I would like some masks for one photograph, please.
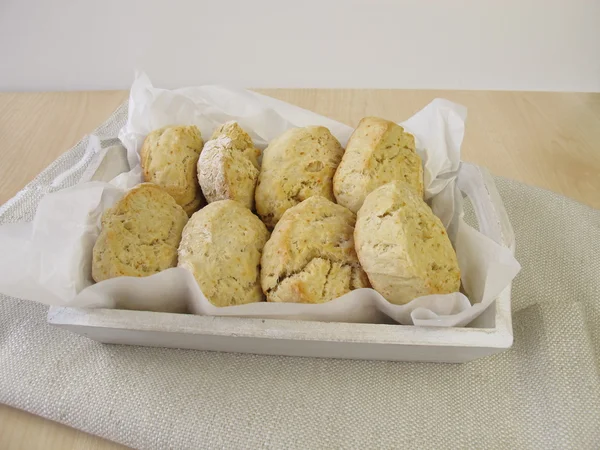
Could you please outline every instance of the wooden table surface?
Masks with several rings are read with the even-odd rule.
[[[444,97],[468,107],[467,129],[462,152],[463,160],[477,163],[488,168],[494,173],[557,192],[593,207],[600,208],[600,94],[466,91],[346,90],[303,90],[265,90],[261,92],[314,111],[350,125],[356,125],[360,118],[367,115],[376,115],[397,121],[404,120],[436,97]],[[39,93],[0,93],[0,203],[4,203],[50,163],[108,117],[128,95],[123,91]],[[0,449],[116,449],[120,446],[0,404]]]

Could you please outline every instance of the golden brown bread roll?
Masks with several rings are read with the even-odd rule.
[[[140,154],[141,164],[143,171],[144,181],[154,183],[164,188],[186,212],[189,216],[205,204],[197,178],[197,163],[203,147],[203,141],[200,132],[196,126],[168,126],[153,131],[145,138]]]
[[[354,235],[357,254],[363,268],[367,274],[373,287],[393,304],[405,304],[417,297],[432,294],[444,294],[458,291],[460,287],[460,273],[454,249],[440,220],[410,185],[403,182],[393,182],[378,188],[368,195],[358,213]]]
[[[287,209],[314,195],[320,195],[334,202],[332,180],[336,169],[342,157],[344,151],[340,144],[327,128],[319,126],[290,129],[270,143],[263,153],[262,165],[255,194],[257,212],[263,221],[269,228],[273,228]]]
[[[254,208],[255,189],[259,173],[258,158],[261,150],[255,148],[249,135],[235,122],[229,122],[216,129],[210,141],[206,143],[198,161],[198,179],[204,196],[209,203],[215,201],[229,199],[238,201],[250,209]]]
[[[333,187],[337,202],[356,213],[369,193],[378,187],[393,181],[403,181],[408,183],[422,198],[423,194],[423,171],[421,159],[416,152],[414,137],[397,124],[386,120],[374,117],[367,117],[362,119],[350,138],[344,155],[334,176]]]
[[[178,250],[179,258],[178,266],[187,269],[193,274],[203,293],[210,302],[217,306],[228,306],[263,301],[264,297],[260,285],[260,263],[262,250],[269,234],[264,224],[247,208],[238,202],[231,200],[222,200],[210,203],[191,217],[183,232],[181,243]]]
[[[97,282],[107,279],[122,276],[142,277],[151,275],[171,267],[175,267],[177,263],[177,249],[180,242],[182,231],[188,219],[184,211],[167,192],[158,186],[150,183],[144,183],[128,191],[121,200],[103,214],[102,221],[102,229],[93,249],[92,277]]]
[[[271,237],[265,245],[261,261],[262,266],[261,283],[268,301],[278,302],[323,303],[334,299],[354,289],[370,286],[368,280],[358,261],[354,246],[353,236],[355,216],[351,211],[320,196],[313,196],[286,211],[275,227]]]

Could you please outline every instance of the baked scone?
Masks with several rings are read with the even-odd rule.
[[[403,182],[393,182],[378,188],[368,195],[358,213],[354,235],[357,254],[363,268],[367,274],[372,285],[384,298],[395,304],[405,304],[417,297],[432,294],[444,294],[458,291],[460,287],[460,273],[455,252],[444,227],[439,219],[411,186]]]
[[[111,208],[103,214],[101,231],[93,249],[92,276],[96,282],[120,276],[130,276],[139,277],[148,276],[177,265],[177,249],[180,242],[183,229],[188,220],[187,214],[164,189],[154,184],[143,183],[130,190]]]
[[[404,181],[414,188],[419,195],[423,197],[423,170],[421,160],[415,150],[415,141],[413,136],[405,131],[401,126],[386,120],[374,117],[366,117],[361,120],[348,141],[347,148],[335,174],[333,182],[333,188],[337,202],[356,213],[369,193],[378,187],[393,181]]]
[[[332,183],[333,176],[344,152],[340,144],[327,128],[319,126],[290,129],[270,143],[263,153],[262,165],[255,194],[257,212],[267,226],[272,229],[287,209],[314,195],[319,195],[335,202]]]
[[[198,180],[205,198],[209,203],[215,201],[229,199],[238,201],[250,209],[254,209],[254,201],[255,189],[259,173],[258,157],[260,156],[260,150],[255,148],[251,138],[235,121],[226,123],[217,129],[209,141],[205,145],[198,161]]]
[[[209,204],[191,217],[184,230],[178,252],[179,256],[178,266],[189,270],[194,276],[206,298],[215,306],[230,306],[262,301],[264,297],[260,284],[260,263],[262,250],[269,236],[268,230],[258,217],[240,203],[232,200],[221,200]]]
[[[203,147],[203,142],[199,128],[193,126],[168,126],[153,131],[146,137],[140,152],[141,165],[143,170],[144,181],[155,183],[165,189],[186,212],[189,216],[205,204],[197,179],[197,163]]]
[[[323,303],[332,300],[354,289],[369,287],[368,279],[359,264],[354,245],[353,234],[356,217],[351,211],[320,196],[312,196],[286,211],[276,225],[271,237],[264,247],[261,263],[261,284],[269,302]]]

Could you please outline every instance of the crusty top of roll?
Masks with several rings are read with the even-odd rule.
[[[147,135],[140,152],[141,164],[143,171],[144,181],[155,183],[164,188],[189,215],[196,211],[204,202],[197,179],[197,162],[203,147],[203,142],[199,128],[193,126],[168,126],[153,131]]]
[[[198,162],[198,178],[203,194],[208,202],[229,199],[238,201],[250,209],[254,208],[255,189],[259,173],[258,157],[260,156],[260,150],[255,148],[249,135],[235,122],[227,122],[216,130],[211,139],[205,145]]]
[[[175,267],[177,263],[177,250],[181,237],[182,230],[188,219],[184,211],[167,192],[158,186],[150,183],[143,183],[127,192],[115,205],[104,213],[102,219],[102,228],[93,250],[92,276],[96,282],[120,276],[132,276],[139,277],[151,275],[171,267]]]
[[[403,181],[409,184],[422,198],[423,194],[423,170],[421,160],[415,150],[415,141],[413,136],[405,131],[402,127],[392,122],[375,117],[365,117],[360,122],[350,138],[344,155],[335,174],[333,185],[334,192],[338,203],[345,206],[354,212],[357,212],[367,195],[376,188],[392,181]]]
[[[320,195],[334,202],[333,187],[333,176],[342,156],[344,151],[340,144],[327,128],[319,126],[306,127],[290,129],[270,143],[263,153],[262,165],[255,196],[257,212],[267,226],[272,229],[287,209],[314,195]]]
[[[354,235],[358,257],[374,288],[393,304],[404,304],[419,296],[434,294],[444,294],[458,291],[460,287],[460,273],[455,252],[442,223],[410,185],[403,182],[392,182],[376,189],[368,195],[359,211]]]
[[[320,303],[332,300],[354,289],[369,286],[368,281],[359,264],[355,250],[353,236],[355,216],[351,211],[320,196],[313,196],[286,211],[276,226],[263,251],[261,283],[268,301],[287,302]]]
[[[210,302],[217,306],[229,306],[261,301],[265,299],[260,284],[260,269],[261,253],[269,235],[265,225],[247,208],[238,202],[231,200],[221,200],[209,204],[191,217],[183,232],[181,243],[179,247],[179,259],[178,266],[186,268],[193,274],[203,293]]]

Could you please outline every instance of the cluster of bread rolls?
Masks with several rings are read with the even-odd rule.
[[[217,128],[205,144],[196,126],[172,126],[153,131],[146,138],[141,151],[141,161],[145,182],[130,191],[103,216],[101,232],[93,251],[93,278],[97,281],[119,276],[147,276],[178,265],[191,271],[208,301],[220,307],[263,301],[313,303],[327,302],[355,289],[372,286],[393,304],[404,304],[419,296],[455,292],[460,288],[460,274],[454,250],[444,227],[423,199],[423,167],[413,137],[397,124],[380,118],[366,117],[360,122],[344,149],[327,128],[316,126],[290,129],[272,141],[262,153],[254,145],[250,136],[235,122],[228,122]]]

